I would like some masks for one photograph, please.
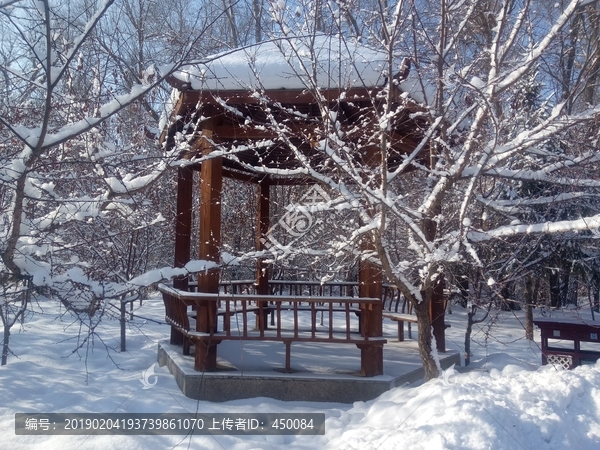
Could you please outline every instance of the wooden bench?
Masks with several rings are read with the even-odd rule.
[[[398,341],[403,342],[405,337],[404,334],[404,323],[408,322],[408,335],[409,339],[412,339],[412,324],[417,322],[417,318],[412,312],[412,305],[402,296],[397,288],[390,286],[386,286],[383,291],[382,300],[382,317],[389,319],[397,323],[398,329]]]
[[[192,311],[188,310],[189,303],[187,304],[163,292],[163,302],[165,306],[165,322],[170,325],[181,335],[184,355],[189,355],[190,345],[196,340],[203,339],[204,333],[195,331],[196,327],[196,312],[192,307]],[[224,331],[228,331],[231,323],[231,317],[237,314],[246,314],[250,312],[257,312],[260,308],[250,305],[246,302],[231,306],[226,309],[221,307],[218,303],[214,306],[217,308],[216,314],[218,318],[222,316]],[[170,342],[177,345],[180,342]]]
[[[228,340],[263,341],[281,341],[286,347],[285,364],[285,372],[291,372],[291,343],[296,342],[311,342],[356,345],[361,351],[361,373],[365,376],[383,375],[383,346],[387,341],[382,337],[381,326],[381,300],[371,298],[325,297],[239,295],[212,294],[181,291],[162,284],[158,288],[163,294],[166,313],[166,321],[184,337],[183,354],[189,354],[190,345],[195,344],[195,370],[214,370],[217,363],[207,365],[205,361],[206,353],[223,341]],[[218,318],[219,302],[221,305],[222,331],[217,331],[216,321],[202,331],[198,330],[207,324],[198,323],[194,326],[188,315],[187,307],[191,305],[209,317]],[[360,329],[353,330],[350,318],[356,305],[360,311],[359,321]],[[322,331],[317,325],[317,311],[327,312],[328,322]],[[299,317],[307,308],[310,313],[310,322],[308,328],[301,327]],[[282,315],[284,311],[292,311],[291,327],[283,328]],[[251,311],[257,312],[258,325],[255,329],[250,327],[247,313]],[[267,328],[267,314],[272,311],[276,318],[275,327]],[[241,320],[238,327],[232,329],[231,318],[238,313]],[[339,322],[341,326],[333,326]],[[339,305],[343,305],[342,311]]]
[[[533,321],[540,329],[541,335],[542,365],[551,364],[560,365],[567,369],[576,367],[586,362],[594,362],[600,358],[600,323],[577,318],[540,318]],[[582,343],[592,343],[597,344],[594,351],[590,348],[582,348]]]
[[[408,323],[408,338],[412,340],[412,324],[418,323],[417,317],[413,314],[413,310],[412,306],[400,292],[396,287],[390,285],[386,285],[383,290],[382,299],[382,317],[397,322],[398,330],[398,342],[403,342],[405,338],[404,331],[404,323]],[[444,326],[446,329],[451,327],[451,323],[445,322]]]

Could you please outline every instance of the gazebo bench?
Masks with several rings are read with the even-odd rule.
[[[398,327],[398,342],[403,342],[405,338],[404,331],[404,322],[408,323],[408,338],[412,340],[412,323],[417,324],[418,320],[413,311],[412,305],[407,301],[405,297],[400,294],[397,289],[392,289],[386,291],[382,298],[382,309],[383,307],[382,317],[396,322]],[[450,323],[444,321],[444,328],[446,329],[451,327]]]
[[[408,322],[408,338],[412,340],[412,324],[418,323],[417,315],[409,314],[397,313],[384,311],[382,314],[382,317],[397,322],[398,328],[398,342],[403,342],[405,337],[404,334],[404,322]],[[451,327],[451,324],[448,322],[444,322],[444,328],[446,329]]]
[[[414,323],[416,324],[418,321],[416,316],[411,314],[404,314],[400,313],[388,312],[384,311],[382,314],[383,318],[389,319],[397,323],[398,329],[398,342],[403,342],[405,338],[404,333],[404,323],[407,322],[408,324],[408,338],[412,340],[412,329],[411,324]]]
[[[183,355],[189,355],[189,350],[191,343],[197,340],[203,341],[204,333],[195,331],[196,311],[187,312],[187,305],[184,310],[173,305],[167,307],[167,303],[172,303],[164,300],[166,312],[165,317],[165,322],[175,328],[184,337],[183,344]],[[226,311],[222,308],[217,308],[217,316],[222,317],[226,328],[231,323],[231,317],[237,314],[244,314],[252,312],[258,312],[259,307],[249,307],[245,308],[236,308]]]

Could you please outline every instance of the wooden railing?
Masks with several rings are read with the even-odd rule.
[[[277,280],[269,280],[269,295],[276,295],[313,296],[320,296],[358,297],[358,282],[343,282],[338,281],[321,283],[317,281]],[[254,280],[233,280],[220,283],[220,288],[224,293],[243,294],[256,294],[256,284]],[[190,286],[194,287],[196,283],[190,283]]]
[[[312,281],[286,280],[269,280],[269,295],[324,296],[359,297],[359,283],[351,281],[330,281],[326,282]],[[243,294],[256,294],[256,281],[247,279],[249,280],[238,280],[224,281],[220,283],[220,288],[224,293]],[[402,312],[406,307],[403,303],[403,298],[395,286],[388,284],[382,284],[382,300],[389,305],[390,312]],[[190,283],[191,291],[195,290],[196,283]]]
[[[349,297],[353,298],[359,296],[359,283],[350,281],[330,281],[326,282],[297,280],[269,280],[269,294],[278,296],[289,295],[298,296],[337,297]],[[404,341],[404,322],[408,323],[408,335],[412,340],[412,323],[416,323],[416,318],[412,313],[412,309],[410,305],[402,295],[396,286],[388,284],[382,284],[382,304],[383,316],[397,322],[398,330],[398,341]],[[223,293],[236,295],[257,294],[255,280],[233,280],[220,283],[220,288]],[[189,292],[196,292],[197,283],[189,283]],[[271,325],[275,326],[274,309],[271,309]],[[324,324],[323,309],[318,309],[321,313],[320,324]],[[399,321],[399,317],[406,318]]]
[[[355,344],[361,351],[361,372],[365,377],[383,374],[383,345],[386,341],[382,336],[382,299],[339,296],[264,295],[243,293],[244,281],[233,284],[228,284],[230,292],[214,294],[181,291],[165,285],[159,285],[165,304],[167,321],[183,336],[184,354],[191,344],[195,344],[195,370],[213,370],[216,366],[216,346],[224,340],[280,341],[286,345],[285,371],[291,372],[291,342],[314,342],[344,344]],[[196,311],[195,325],[188,317],[187,306],[192,306]],[[321,324],[317,324],[317,312],[325,314],[327,319]],[[268,327],[267,316],[270,312],[275,317],[274,326]],[[308,326],[304,325],[299,317],[309,315]],[[256,326],[251,326],[250,319],[256,319]],[[236,317],[236,327],[232,326],[232,317]],[[255,316],[247,313],[254,312]]]

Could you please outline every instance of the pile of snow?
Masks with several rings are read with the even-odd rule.
[[[508,364],[502,370],[476,371],[448,377],[444,380],[435,380],[413,389],[395,389],[380,396],[376,401],[355,405],[336,419],[331,419],[326,423],[327,433],[323,442],[327,448],[386,449],[542,449],[546,448],[585,449],[600,448],[600,365],[580,367],[572,371],[558,371],[548,366],[535,371],[528,370],[519,365]]]
[[[475,327],[473,334],[474,363],[467,370],[462,367],[447,371],[440,378],[418,386],[396,388],[371,401],[348,404],[286,402],[263,398],[245,399],[222,403],[198,402],[183,396],[167,369],[156,365],[157,342],[168,337],[168,326],[159,323],[164,314],[161,298],[146,300],[128,329],[127,352],[107,351],[104,345],[119,348],[119,322],[105,320],[97,329],[93,347],[85,345],[76,353],[78,325],[65,316],[58,318],[55,303],[49,301],[27,317],[24,327],[12,329],[11,346],[15,354],[10,356],[8,365],[0,368],[0,431],[4,448],[59,450],[82,448],[127,449],[282,449],[368,449],[586,449],[600,448],[600,363],[565,371],[550,366],[540,367],[539,347],[524,339],[522,312],[507,312]],[[325,412],[325,436],[15,436],[13,415],[17,412],[90,412],[253,413]],[[464,334],[465,311],[455,307],[448,319],[452,324],[447,336],[448,346],[458,350]],[[157,374],[156,386],[145,390],[141,374],[151,368]]]
[[[192,89],[213,91],[226,90],[263,90],[320,88],[329,89],[337,88],[346,89],[358,87],[378,87],[383,86],[388,75],[388,59],[386,53],[346,39],[340,36],[315,36],[314,41],[310,39],[292,38],[266,42],[229,51],[206,58],[206,62],[183,68],[174,75],[180,82],[189,84]],[[395,58],[393,70],[394,74],[401,70],[403,58]],[[406,80],[408,90],[414,91],[415,81]]]

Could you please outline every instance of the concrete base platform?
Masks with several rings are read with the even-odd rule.
[[[193,368],[193,356],[182,356],[180,347],[170,345],[166,340],[158,345],[158,362],[160,366],[167,366],[176,379],[178,386],[186,396],[194,399],[219,402],[245,398],[267,397],[288,401],[306,401],[351,403],[375,398],[391,388],[412,383],[423,379],[424,373],[415,341],[389,342],[384,347],[384,375],[373,377],[363,377],[357,372],[360,367],[360,351],[353,346],[328,344],[296,343],[292,346],[292,373],[283,373],[285,349],[283,344],[268,342],[240,342],[224,341],[218,347],[220,370],[212,372],[196,372]],[[456,353],[440,354],[440,362],[443,369],[460,363],[460,355]]]

